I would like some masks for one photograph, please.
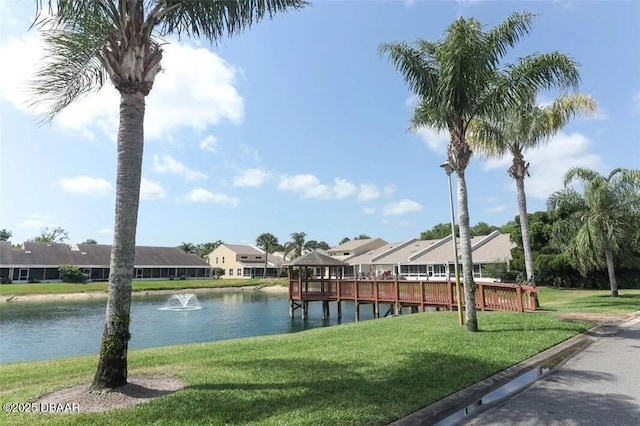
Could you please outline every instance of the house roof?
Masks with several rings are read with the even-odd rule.
[[[415,240],[413,241],[409,240],[409,242],[386,256],[379,256],[374,259],[374,264],[386,264],[405,263],[409,261],[410,256],[414,255],[420,251],[436,243],[441,240]]]
[[[65,264],[80,266],[93,266],[110,267],[111,245],[89,244],[78,244],[70,249],[66,244],[50,243],[25,242],[22,249],[12,249],[10,243],[1,245],[0,265],[28,265],[57,266]],[[134,265],[139,266],[169,266],[192,267],[210,266],[204,260],[194,254],[185,252],[177,247],[136,246]]]
[[[222,245],[226,247],[237,254],[242,255],[263,255],[264,252],[251,245],[224,244]]]
[[[388,243],[378,248],[373,249],[366,252],[362,254],[349,258],[345,261],[350,265],[356,265],[369,264],[371,263],[371,259],[382,254],[400,246],[403,242],[394,242],[392,243]]]
[[[333,257],[315,251],[306,254],[290,261],[283,263],[282,266],[348,266],[347,263]]]
[[[329,253],[335,252],[354,251],[358,249],[368,245],[372,243],[379,243],[380,247],[387,242],[379,238],[373,239],[357,239],[349,241],[334,247],[328,250]]]
[[[476,248],[473,248],[472,255],[474,263],[494,263],[511,260],[511,249],[517,246],[510,239],[510,234],[499,234],[484,242]]]

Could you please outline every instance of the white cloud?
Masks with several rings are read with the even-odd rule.
[[[380,196],[380,192],[376,186],[368,184],[360,185],[359,190],[357,197],[357,201],[368,201],[376,199]]]
[[[564,175],[570,167],[584,167],[599,170],[603,167],[602,159],[597,155],[589,151],[591,141],[585,136],[579,133],[566,134],[561,131],[547,143],[535,149],[524,152],[524,160],[531,163],[529,171],[532,177],[526,179],[525,186],[527,195],[546,200],[551,193],[562,188]],[[512,164],[512,159],[507,155],[500,159],[494,159],[486,160],[483,164],[484,169],[506,169]]]
[[[374,214],[376,212],[375,208],[367,207],[368,208],[364,208],[362,212],[364,213],[362,214],[369,215]]]
[[[395,215],[401,215],[422,210],[422,206],[418,203],[412,200],[408,199],[403,199],[398,202],[387,205],[383,207],[382,213],[384,216]]]
[[[36,214],[31,214],[23,221],[17,225],[24,228],[31,228],[40,229],[48,227],[53,227],[58,225],[56,224],[51,216]]]
[[[247,169],[241,172],[241,174],[233,178],[233,185],[240,187],[258,187],[262,186],[270,174],[266,170],[255,168],[250,168],[252,169]]]
[[[144,178],[143,177],[141,181],[140,198],[142,200],[152,200],[164,198],[166,196],[166,192],[160,183]]]
[[[339,178],[335,178],[333,187],[334,197],[339,199],[351,197],[353,195],[357,192],[358,188],[356,185],[350,182],[345,179]]]
[[[440,154],[446,154],[446,148],[449,142],[449,136],[448,132],[444,131],[439,131],[433,128],[429,127],[422,127],[416,130],[417,135],[422,139],[431,150]]]
[[[62,189],[68,192],[79,194],[94,195],[108,195],[112,193],[113,189],[112,185],[109,182],[102,178],[95,178],[85,175],[72,178],[61,178],[60,183]]]
[[[280,177],[280,180],[278,185],[278,189],[288,191],[300,193],[303,198],[317,198],[326,199],[331,197],[331,191],[327,186],[320,183],[319,179],[315,176],[310,174],[298,174],[300,175],[289,176],[285,175]]]
[[[244,111],[243,100],[234,87],[238,70],[211,51],[204,48],[189,46],[183,42],[163,45],[162,72],[157,75],[153,88],[147,99],[145,122],[145,138],[150,139],[166,138],[182,127],[200,130],[226,119],[237,124],[243,121]],[[46,104],[32,110],[27,106],[32,99],[27,86],[42,62],[43,44],[37,32],[31,32],[20,38],[8,37],[0,42],[0,56],[12,67],[3,67],[0,82],[0,96],[21,110],[40,114],[46,110]],[[65,129],[75,131],[88,138],[94,138],[94,131],[101,131],[114,140],[118,129],[119,95],[109,81],[101,90],[77,100],[58,115],[53,123]]]
[[[394,185],[389,185],[385,187],[384,187],[383,191],[385,195],[391,195],[395,192],[396,188]]]
[[[220,204],[233,207],[237,206],[239,202],[238,198],[229,196],[225,194],[219,193],[213,193],[203,188],[195,188],[187,193],[185,197],[186,201],[197,202],[208,202]]]
[[[486,209],[485,212],[488,213],[492,214],[493,213],[500,213],[506,210],[506,208],[504,205],[500,205],[500,206],[491,207]]]
[[[356,201],[367,201],[375,199],[380,196],[380,191],[377,186],[369,184],[362,184],[358,185],[342,178],[335,178],[333,186],[322,184],[316,176],[309,174],[300,174],[291,176],[284,175],[280,177],[278,189],[281,190],[300,193],[302,198],[335,199],[343,199],[355,196]]]
[[[207,136],[207,137],[200,141],[199,146],[201,150],[208,151],[214,153],[218,152],[217,151],[217,138],[211,135]]]
[[[208,179],[207,175],[201,172],[189,168],[169,155],[161,155],[163,156],[154,155],[153,171],[157,173],[165,174],[165,173],[182,176],[187,180],[190,181]]]

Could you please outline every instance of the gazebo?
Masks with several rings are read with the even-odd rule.
[[[306,319],[308,315],[308,301],[322,301],[322,319],[329,319],[329,300],[336,300],[338,282],[344,277],[344,269],[349,266],[347,263],[321,253],[314,251],[282,264],[288,269],[289,287],[289,314],[292,319],[295,311],[300,308],[302,309],[302,318]],[[338,318],[341,318],[341,301],[337,299]]]

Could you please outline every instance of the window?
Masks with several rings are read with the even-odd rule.
[[[248,259],[248,256],[240,256],[241,259]]]
[[[349,256],[350,254],[350,252],[343,252],[343,256]]]
[[[223,255],[222,260],[223,265],[225,262],[225,258]]]
[[[220,263],[218,262],[219,258],[217,256],[216,259],[216,264]]]
[[[241,276],[242,272],[242,270],[243,269],[239,268],[237,270],[237,276]]]
[[[257,261],[258,260],[261,260],[262,258],[262,256],[256,256]]]
[[[234,273],[233,269],[229,269],[228,272],[229,272],[229,276],[233,276],[233,271]]]

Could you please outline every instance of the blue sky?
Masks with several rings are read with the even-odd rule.
[[[343,238],[363,233],[390,241],[404,241],[439,223],[449,221],[447,180],[439,165],[446,160],[447,137],[425,128],[415,134],[407,131],[412,99],[402,77],[387,59],[376,54],[379,43],[440,38],[448,25],[459,16],[475,17],[490,28],[501,22],[514,10],[539,13],[533,32],[518,45],[512,58],[557,49],[581,63],[581,92],[592,95],[601,107],[597,117],[574,120],[544,147],[526,153],[532,177],[525,182],[530,212],[544,209],[547,195],[562,187],[562,174],[572,166],[590,167],[606,174],[615,167],[640,168],[640,2],[552,1],[521,2],[457,1],[323,1],[303,10],[278,16],[216,46],[196,40],[172,40],[165,48],[163,68],[147,101],[142,198],[138,223],[137,244],[166,246],[220,240],[230,243],[253,243],[261,232],[271,232],[284,243],[292,232],[306,232],[308,238],[335,245]],[[69,232],[71,244],[91,238],[108,245],[112,241],[118,96],[110,86],[81,100],[47,125],[37,126],[37,110],[28,107],[25,81],[37,66],[42,49],[36,32],[28,30],[33,12],[33,1],[0,2],[0,54],[4,64],[0,72],[0,227],[12,230],[14,243],[38,236],[43,227],[61,226]],[[517,214],[515,185],[506,173],[510,160],[473,159],[467,171],[471,223],[505,224]],[[554,93],[540,95],[542,102],[552,100]]]

